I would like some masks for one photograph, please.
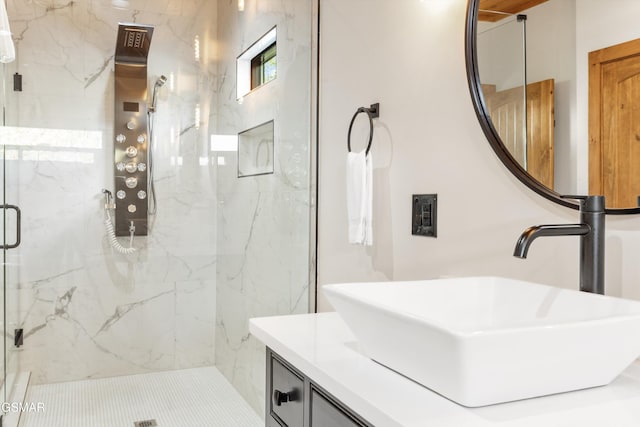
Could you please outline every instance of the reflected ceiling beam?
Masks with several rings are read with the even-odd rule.
[[[478,19],[479,21],[496,22],[506,17],[516,14],[533,7],[546,2],[548,0],[480,0]]]

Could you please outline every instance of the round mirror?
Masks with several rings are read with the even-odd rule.
[[[614,3],[598,0],[469,0],[466,30],[466,56],[468,81],[476,113],[484,132],[497,155],[512,173],[532,190],[559,204],[577,209],[579,205],[561,195],[605,195],[607,214],[640,213],[640,172],[635,170],[640,163],[640,30],[636,18],[640,13],[640,2],[636,0],[619,0]]]

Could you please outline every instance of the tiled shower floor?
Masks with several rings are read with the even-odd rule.
[[[158,427],[190,427],[194,426],[213,427],[262,427],[263,422],[215,367],[201,368],[53,384],[30,386],[25,402],[44,403],[44,412],[27,412],[22,415],[20,427],[133,427],[135,421],[156,419]]]

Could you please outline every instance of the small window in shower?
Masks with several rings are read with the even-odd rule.
[[[252,91],[277,78],[277,29],[274,27],[254,43],[239,56],[236,63],[237,93],[237,99],[240,100],[246,95]]]
[[[274,121],[272,120],[244,131],[238,134],[238,177],[242,177],[269,174],[274,173]]]
[[[276,44],[275,42],[268,47],[251,60],[251,88],[252,90],[276,78]]]

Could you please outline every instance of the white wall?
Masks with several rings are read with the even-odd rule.
[[[569,237],[536,239],[526,261],[517,259],[511,255],[517,238],[526,227],[534,224],[575,222],[579,216],[576,211],[558,206],[535,194],[516,180],[500,162],[485,139],[473,110],[466,79],[464,49],[466,0],[401,1],[371,0],[321,0],[321,87],[319,159],[319,310],[331,309],[323,296],[321,286],[328,283],[357,281],[419,279],[449,276],[492,274],[532,280],[572,289],[578,288],[578,239]],[[374,246],[369,248],[348,245],[346,235],[345,173],[346,131],[356,107],[380,101],[382,114],[376,123],[372,153],[374,160]],[[607,293],[640,299],[640,264],[636,259],[640,246],[640,218],[636,216],[611,217],[607,217],[606,258]],[[411,237],[411,193],[438,193],[438,238]],[[359,124],[360,138],[354,132],[354,142],[366,138]]]

